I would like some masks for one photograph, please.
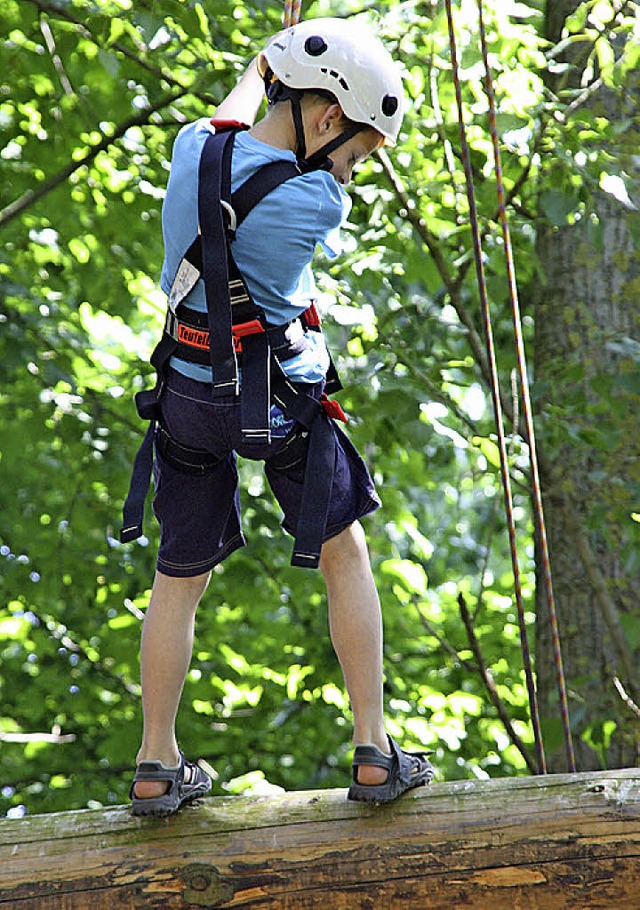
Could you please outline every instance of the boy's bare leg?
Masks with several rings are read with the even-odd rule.
[[[320,566],[327,585],[330,629],[333,644],[342,668],[354,716],[354,743],[372,742],[388,754],[389,748],[384,726],[382,696],[382,625],[379,599],[371,571],[365,536],[357,521],[323,546]],[[143,628],[141,651],[141,671],[144,723],[143,740],[136,760],[158,760],[169,767],[177,765],[179,760],[175,731],[175,720],[192,653],[194,620],[196,609],[209,581],[210,573],[192,578],[174,578],[157,573]],[[376,784],[386,781],[387,770],[363,765],[359,770],[359,781],[364,784]],[[137,782],[136,795],[140,798],[160,796],[166,790],[161,782]]]
[[[341,665],[354,717],[354,744],[372,743],[389,755],[389,746],[383,719],[382,624],[379,598],[373,577],[364,533],[359,522],[355,522],[341,533],[323,544],[320,567],[327,585],[330,630],[333,645]],[[386,769],[360,765],[358,772],[359,782],[365,784],[382,784],[388,778]]]
[[[175,732],[175,720],[192,653],[195,611],[209,581],[210,573],[191,578],[173,578],[157,572],[143,626],[140,657],[144,724],[142,742],[136,761],[158,760],[168,767],[176,767],[180,761]],[[136,795],[140,798],[158,797],[167,790],[163,782],[138,782],[135,786]]]

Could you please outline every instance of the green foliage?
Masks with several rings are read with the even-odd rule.
[[[48,811],[125,801],[140,727],[137,657],[140,626],[154,569],[157,530],[150,520],[147,539],[125,547],[117,542],[118,517],[141,432],[131,397],[152,379],[147,360],[161,327],[165,303],[156,286],[162,262],[161,207],[173,140],[181,124],[210,112],[234,83],[245,62],[280,25],[281,4],[263,2],[82,0],[4,0],[0,68],[1,150],[0,355],[0,727],[1,811]],[[444,778],[522,773],[525,766],[487,698],[459,612],[459,594],[468,601],[479,646],[520,737],[531,743],[493,424],[481,353],[469,328],[480,323],[472,266],[445,17],[441,5],[385,1],[369,12],[404,63],[410,105],[398,150],[364,165],[357,180],[346,254],[337,264],[322,264],[321,284],[330,303],[327,330],[346,384],[341,403],[352,416],[350,434],[374,471],[384,505],[365,525],[385,614],[388,730],[408,745],[431,744]],[[258,779],[291,789],[346,784],[351,727],[342,678],[329,640],[321,579],[288,566],[290,549],[258,468],[243,464],[243,510],[249,546],[218,568],[199,614],[195,658],[186,685],[178,733],[187,752],[205,756],[218,772],[216,788],[234,792]],[[560,225],[588,209],[590,189],[600,181],[599,137],[615,128],[624,145],[625,126],[572,113],[560,128],[554,118],[575,96],[550,97],[542,78],[547,63],[537,4],[490,2],[487,7],[515,255],[523,284],[541,275],[533,250],[535,213]],[[501,370],[506,377],[514,364],[502,247],[493,218],[497,206],[475,21],[465,2],[456,11],[465,98]],[[569,24],[570,37],[593,42],[590,58],[614,84],[637,63],[637,46],[614,63],[599,23],[610,4],[584,4]],[[533,565],[524,444],[515,433],[510,440],[525,607],[533,610]],[[371,4],[317,0],[304,15],[357,15]],[[583,399],[566,399],[567,423],[580,438]],[[612,731],[595,725],[589,735],[600,749]],[[616,436],[615,408],[599,432]],[[637,372],[628,371],[629,394],[638,395]],[[599,394],[607,397],[606,377],[599,376]]]

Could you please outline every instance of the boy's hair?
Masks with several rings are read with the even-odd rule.
[[[321,103],[330,104],[337,104],[340,108],[342,112],[341,123],[345,127],[355,122],[346,116],[339,101],[336,96],[329,92],[321,89],[317,90],[313,89],[309,89],[301,91],[301,102],[303,106],[313,105]]]
[[[358,128],[360,132],[364,132],[374,134],[379,138],[379,142],[376,148],[381,147],[384,143],[384,137],[372,126],[363,126],[350,119],[344,112],[338,99],[329,92],[321,89],[317,90],[310,89],[303,92],[301,98],[301,104],[305,107],[305,98],[307,99],[306,104],[324,103],[337,104],[341,109],[342,113],[340,121],[340,126],[345,130],[355,129]]]

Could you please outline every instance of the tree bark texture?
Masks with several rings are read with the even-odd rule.
[[[625,617],[640,621],[640,562],[631,537],[638,526],[629,518],[633,509],[629,491],[640,484],[640,426],[638,396],[627,380],[638,373],[638,356],[633,347],[640,323],[640,257],[634,238],[638,220],[637,212],[614,196],[592,187],[572,223],[556,227],[541,219],[538,228],[537,252],[544,278],[535,291],[535,382],[540,410],[538,421],[547,472],[543,479],[543,499],[574,742],[578,769],[635,766],[640,754],[639,718],[631,702],[639,702],[640,684],[638,653],[624,627]],[[543,728],[549,739],[549,770],[567,769],[559,731],[555,668],[552,657],[550,625],[543,579],[538,573],[536,663]],[[637,93],[616,93],[601,86],[583,99],[586,117],[604,116],[611,124],[637,115]],[[639,145],[640,131],[635,126],[617,146],[611,138],[602,140],[614,166],[639,179],[638,159],[624,151]],[[580,5],[576,0],[547,2],[546,35],[554,45],[560,40],[566,17]],[[584,63],[584,44],[561,58],[575,69],[547,81],[554,92],[577,87]],[[550,172],[557,168],[559,187],[563,185],[562,163],[555,148],[543,164]],[[620,686],[632,699],[626,702],[620,697]]]
[[[262,910],[448,910],[463,907],[475,910],[638,910],[640,902],[640,770],[442,783],[409,794],[387,807],[348,803],[344,791],[309,791],[269,797],[215,797],[165,820],[136,819],[123,807],[0,820],[0,907],[15,910],[175,910],[197,907]]]

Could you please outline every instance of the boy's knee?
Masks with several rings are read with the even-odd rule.
[[[196,576],[184,577],[169,576],[157,571],[154,583],[154,593],[166,597],[176,598],[182,601],[192,601],[197,604],[208,586],[211,576],[211,571]]]
[[[359,521],[355,521],[337,535],[324,543],[321,552],[320,568],[325,576],[336,568],[341,570],[347,565],[353,565],[363,560],[368,562],[368,551],[364,532]]]

